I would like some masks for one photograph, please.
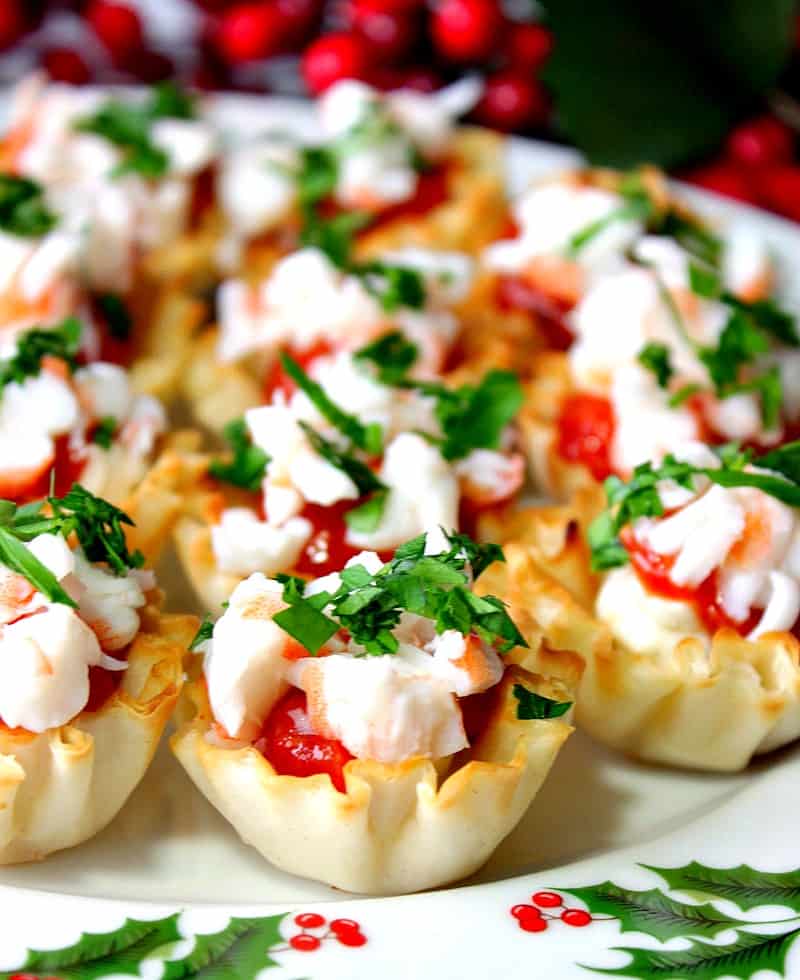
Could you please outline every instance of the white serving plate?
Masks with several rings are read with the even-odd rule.
[[[639,978],[746,977],[768,967],[789,978],[800,972],[800,850],[797,815],[800,810],[800,747],[773,754],[739,775],[717,776],[657,769],[622,759],[577,732],[569,741],[529,813],[477,876],[457,888],[398,898],[362,899],[276,871],[243,843],[194,788],[164,745],[145,779],[117,819],[91,842],[37,864],[0,869],[0,980],[21,972],[43,977],[86,978],[129,976],[238,980],[312,977],[316,980],[393,980],[407,977],[467,980],[487,976],[557,980],[592,976],[592,967]],[[800,229],[780,219],[701,192],[684,189],[692,204],[715,219],[750,223],[768,236],[780,260],[787,303],[800,311]],[[310,115],[306,104],[281,100],[217,96],[210,111],[229,129],[279,128],[310,135]],[[543,888],[561,890],[566,906],[594,911],[594,921],[580,929],[553,918],[541,932],[524,932],[509,910]],[[516,139],[509,152],[509,181],[513,189],[579,160],[572,152]],[[323,916],[327,924],[305,930],[321,942],[307,952],[290,947],[287,940],[301,931],[293,916],[311,911]],[[327,929],[329,919],[356,919],[366,942],[345,946]],[[189,593],[173,562],[163,573],[174,583],[170,607],[185,609]],[[643,867],[686,868],[683,879],[667,879]],[[26,950],[60,950],[38,960]],[[573,893],[609,881],[618,886]]]

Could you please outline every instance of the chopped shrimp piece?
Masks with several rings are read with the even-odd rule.
[[[539,255],[534,257],[527,263],[522,276],[535,288],[571,306],[576,304],[583,294],[585,286],[585,274],[579,264],[568,259],[553,255]]]
[[[524,482],[525,474],[525,461],[519,453],[506,454],[490,450],[475,450],[456,465],[462,495],[474,503],[481,505],[489,505],[507,500],[520,490]]]

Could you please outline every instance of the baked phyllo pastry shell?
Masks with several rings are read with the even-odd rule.
[[[544,649],[573,651],[585,665],[576,700],[576,722],[598,740],[641,760],[695,769],[733,772],[745,768],[754,755],[775,749],[800,737],[800,644],[790,632],[773,632],[749,641],[730,629],[719,629],[707,644],[688,636],[654,655],[635,652],[615,638],[608,626],[592,614],[598,581],[590,572],[588,550],[580,531],[597,510],[598,494],[578,494],[574,506],[520,511],[511,529],[519,535],[516,545],[505,545],[509,576],[515,584],[515,616],[527,640],[526,622],[516,609],[526,605],[530,622],[541,632]],[[494,588],[491,568],[479,584],[484,588]]]
[[[525,402],[518,416],[521,447],[527,458],[535,488],[560,501],[568,501],[575,492],[597,484],[591,472],[584,464],[566,459],[559,453],[559,419],[564,401],[574,390],[567,355],[562,352],[544,351],[535,355],[531,362],[530,377],[525,387]]]
[[[355,759],[344,765],[346,792],[338,792],[327,775],[297,776],[277,775],[268,761],[253,747],[232,741],[229,747],[213,733],[211,712],[203,679],[189,684],[182,699],[195,714],[171,739],[173,750],[201,792],[226,817],[242,838],[278,868],[350,891],[371,894],[399,894],[435,887],[463,878],[479,868],[520,819],[536,795],[572,727],[560,719],[518,721],[512,687],[518,681],[546,696],[558,696],[549,682],[511,667],[498,687],[497,701],[482,736],[470,748],[448,760],[411,759],[395,765]]]
[[[373,258],[388,250],[411,246],[476,253],[501,233],[506,217],[505,186],[505,142],[499,135],[477,127],[462,127],[457,130],[450,149],[447,179],[447,199],[424,214],[403,216],[381,223],[373,230],[367,229],[358,236],[357,258]]]
[[[53,852],[79,844],[95,835],[114,818],[143,777],[178,698],[183,680],[183,659],[198,623],[192,616],[161,615],[150,606],[142,615],[143,627],[129,649],[128,664],[119,687],[97,712],[83,712],[66,725],[37,734],[0,725],[0,865],[41,859]]]

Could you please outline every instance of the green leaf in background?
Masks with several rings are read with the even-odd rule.
[[[9,980],[17,973],[44,977],[56,974],[60,980],[88,980],[113,975],[139,976],[141,962],[156,950],[182,938],[177,926],[178,915],[174,914],[151,922],[128,919],[116,930],[106,933],[84,933],[76,943],[61,949],[39,951],[31,949],[19,970],[0,972],[0,980]]]
[[[625,889],[609,881],[597,885],[568,889],[569,893],[583,902],[592,913],[611,915],[619,920],[622,932],[642,932],[661,941],[692,935],[713,938],[721,931],[747,924],[723,915],[712,904],[690,905],[675,901],[657,889],[642,891]]]
[[[784,934],[768,936],[749,933],[738,933],[735,942],[723,946],[698,941],[692,942],[689,948],[678,950],[638,949],[615,946],[615,951],[629,953],[631,958],[627,964],[618,968],[603,969],[588,966],[593,972],[611,975],[651,980],[709,980],[732,977],[748,980],[758,971],[771,970],[783,978],[787,955],[792,944],[800,933],[800,928]]]
[[[643,865],[663,878],[672,890],[679,890],[693,896],[698,895],[734,901],[744,912],[762,905],[783,905],[800,912],[800,870],[785,872],[769,872],[756,870],[744,864],[729,868],[710,868],[695,861],[680,868],[665,868]]]
[[[684,164],[714,151],[737,118],[758,108],[760,99],[776,82],[790,52],[793,39],[795,4],[792,0],[675,0],[669,5],[642,3],[638,0],[543,0],[547,20],[557,40],[543,76],[554,92],[561,127],[593,163],[626,168],[648,161],[668,168]]]

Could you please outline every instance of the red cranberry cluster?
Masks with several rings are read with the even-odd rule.
[[[289,54],[300,55],[300,74],[307,90],[316,95],[341,78],[356,77],[384,89],[411,87],[429,92],[469,69],[479,69],[486,77],[486,93],[474,116],[480,122],[507,131],[530,131],[547,123],[551,105],[538,76],[551,48],[551,34],[539,24],[511,22],[503,11],[500,0],[195,0],[197,37],[185,39],[192,67],[186,72],[186,58],[178,59],[186,80],[203,88],[257,87],[267,76],[251,70],[274,57]],[[39,0],[1,0],[0,5],[0,52],[26,37],[53,78],[74,83],[129,77],[151,82],[167,76],[178,67],[169,56],[148,46],[148,30],[133,0],[61,0],[60,4]],[[70,48],[39,41],[48,11],[59,10],[63,18],[65,2],[91,35],[85,44],[76,41]],[[108,63],[86,58],[86,52],[99,46]]]
[[[317,913],[300,913],[294,917],[294,922],[302,930],[289,938],[288,943],[291,948],[303,952],[312,952],[318,949],[323,941],[330,938],[337,940],[340,944],[349,947],[359,947],[366,944],[367,939],[361,930],[360,924],[355,920],[344,918],[332,919],[328,925],[325,917]],[[327,929],[322,935],[309,931],[323,929],[327,924]]]
[[[555,892],[542,891],[534,893],[531,897],[532,904],[517,904],[510,909],[510,913],[517,921],[520,929],[529,932],[541,932],[547,929],[550,921],[561,921],[570,927],[583,927],[589,925],[593,920],[593,916],[586,910],[574,908],[563,908],[563,899],[561,895]]]
[[[687,174],[686,178],[702,187],[747,203],[767,208],[800,222],[800,162],[797,158],[797,141],[795,132],[773,115],[764,115],[742,123],[730,133],[721,157],[707,165]]]

